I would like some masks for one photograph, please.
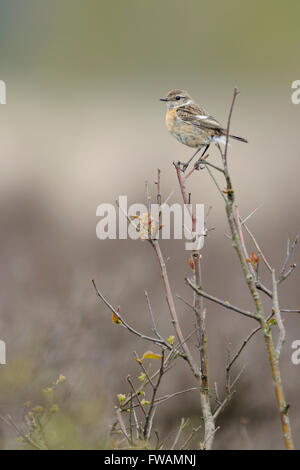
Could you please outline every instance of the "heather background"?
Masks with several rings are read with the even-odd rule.
[[[98,241],[95,235],[97,205],[102,202],[113,202],[118,195],[127,194],[130,202],[145,202],[144,181],[153,181],[158,165],[162,171],[163,195],[176,188],[172,202],[180,201],[172,160],[187,159],[191,152],[169,136],[164,126],[164,105],[157,100],[171,88],[184,87],[221,122],[225,122],[234,85],[241,90],[232,123],[233,132],[249,138],[248,146],[233,142],[230,151],[230,164],[242,216],[263,204],[250,225],[275,268],[280,268],[285,252],[287,236],[293,237],[299,229],[299,141],[300,107],[291,103],[291,82],[299,78],[299,1],[219,1],[169,0],[147,2],[143,0],[109,1],[97,0],[0,0],[0,78],[7,83],[7,105],[0,105],[0,207],[1,219],[0,242],[0,337],[6,341],[8,364],[0,367],[0,414],[9,413],[21,423],[24,401],[31,400],[39,405],[42,389],[63,373],[68,378],[57,396],[61,411],[54,419],[51,429],[51,443],[56,448],[102,448],[108,445],[107,432],[118,393],[127,392],[126,375],[139,373],[132,355],[134,350],[141,354],[149,347],[111,323],[111,314],[97,300],[89,282],[92,276],[114,305],[120,305],[127,318],[139,328],[149,332],[150,324],[143,292],[147,288],[162,332],[167,336],[172,333],[156,260],[147,243],[128,241]],[[215,448],[283,448],[270,373],[262,339],[258,334],[239,360],[238,366],[247,365],[233,400],[220,420],[221,430],[216,434]],[[206,290],[245,308],[251,307],[235,255],[224,233],[227,229],[222,203],[206,173],[202,172],[191,179],[193,199],[213,207],[209,225],[215,228],[206,240],[203,252],[203,276]],[[221,394],[228,342],[235,349],[253,327],[252,322],[208,303],[208,331],[211,360],[211,382],[217,381]],[[291,364],[291,342],[300,338],[299,316],[286,316],[287,339],[282,356],[282,366],[296,447],[300,448],[300,368]],[[195,394],[172,400],[161,409],[156,427],[166,435],[178,425],[182,416],[196,420],[199,404]],[[181,242],[164,242],[162,246],[166,256],[174,292],[187,298],[192,294],[182,281],[190,272]],[[299,271],[281,288],[281,304],[285,307],[299,307]],[[190,376],[181,365],[170,373],[161,393],[194,385]],[[10,430],[0,422],[0,445],[1,449],[20,448]],[[192,313],[178,302],[178,312],[186,325],[193,322]],[[212,161],[219,159],[216,151],[211,151]]]

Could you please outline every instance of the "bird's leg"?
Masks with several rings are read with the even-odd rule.
[[[182,167],[181,171],[184,172],[185,172],[190,163],[198,153],[200,151],[201,147],[200,146],[197,150],[192,156],[186,163],[179,163],[183,166]]]
[[[205,148],[197,162],[195,164],[195,169],[204,169],[205,167],[206,166],[201,167],[201,162],[204,156],[210,145],[211,144],[207,144]]]

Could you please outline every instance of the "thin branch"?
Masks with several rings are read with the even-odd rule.
[[[225,208],[231,232],[233,245],[236,251],[241,267],[245,281],[248,287],[256,309],[255,315],[263,330],[265,343],[267,348],[269,360],[272,372],[272,376],[278,408],[282,426],[282,433],[286,448],[290,450],[294,449],[293,439],[290,422],[288,414],[288,405],[285,399],[278,358],[275,349],[271,330],[266,318],[261,298],[255,284],[255,280],[251,273],[244,257],[238,233],[236,220],[233,213],[234,191],[232,187],[231,177],[228,171],[227,162],[227,149],[231,116],[233,107],[237,94],[237,90],[235,89],[228,120],[227,133],[227,141],[224,156],[220,150],[224,164],[225,177],[227,185],[227,191],[228,197]]]
[[[228,383],[226,383],[226,396],[224,399],[215,410],[213,415],[215,420],[217,419],[220,414],[231,400],[233,396],[236,392],[235,390],[232,390],[232,388],[237,382],[241,376],[244,370],[244,366],[234,380],[231,385]]]
[[[192,221],[192,231],[196,233],[196,218],[195,214],[193,210],[190,206],[190,195],[187,193],[185,184],[185,180],[186,180],[182,174],[179,162],[175,163],[174,163],[181,192],[184,204],[185,204],[190,214]]]
[[[242,227],[259,209],[263,206],[261,205],[259,206],[252,211],[246,218],[242,219],[240,219]],[[225,233],[225,237],[231,240],[231,236],[229,234]]]
[[[276,352],[279,359],[281,349],[285,340],[286,334],[282,319],[281,317],[279,304],[277,287],[277,283],[275,275],[275,271],[273,268],[272,272],[273,294],[273,307],[277,324],[277,325],[279,329],[279,335],[278,342],[276,348]]]
[[[199,165],[204,164],[205,166],[209,166],[220,172],[224,174],[224,170],[221,168],[209,162],[204,159],[199,159],[197,163],[196,164],[196,169],[198,169]]]
[[[170,365],[172,361],[176,358],[176,352],[172,349],[165,360],[165,366],[164,364],[165,374],[169,369],[170,371]],[[145,387],[147,385],[150,383],[148,379],[146,379],[144,383],[136,390],[136,394],[132,394],[132,398],[133,398],[142,391]],[[152,381],[159,375],[160,369],[160,368],[150,376],[149,377]],[[130,401],[130,397],[128,397],[122,404],[122,409],[125,409]]]
[[[29,435],[24,433],[17,425],[14,421],[12,417],[8,415],[7,418],[3,416],[0,416],[0,419],[4,422],[10,427],[13,428],[17,435],[21,437],[27,444],[31,446],[37,450],[44,450],[44,448],[34,441]]]
[[[220,404],[221,402],[219,397],[218,386],[216,380],[214,384],[215,392],[215,400],[217,404]]]
[[[148,432],[146,438],[148,440],[150,439],[153,423],[157,408],[155,407],[154,406],[149,419]]]
[[[205,321],[206,311],[203,304],[203,298],[194,290],[194,310],[196,318],[198,337],[198,347],[200,355],[200,366],[201,376],[199,381],[200,383],[200,399],[202,412],[205,424],[204,431],[204,435],[207,440],[207,445],[209,449],[212,448],[215,425],[211,409],[209,386],[209,367],[207,343],[206,323]],[[201,269],[201,257],[199,249],[198,248],[193,250],[194,273],[194,281],[197,288],[202,288]],[[185,183],[186,180],[182,177],[179,164],[175,164],[175,167],[180,188],[184,204],[190,204],[191,200],[191,193],[187,194]],[[196,236],[200,236],[196,233],[197,227],[197,222],[196,215],[192,206],[188,206],[192,220],[192,229]],[[215,169],[219,169],[213,165],[209,164],[205,167],[213,166]],[[202,239],[199,237],[198,242]]]
[[[271,292],[267,287],[262,284],[260,280],[257,280],[255,284],[257,289],[260,290],[265,293],[268,297],[272,298],[273,296],[272,290]]]
[[[154,338],[148,336],[136,330],[127,323],[116,309],[112,306],[98,289],[94,280],[92,280],[92,283],[95,289],[97,295],[105,304],[118,319],[121,323],[121,326],[125,327],[127,330],[134,334],[142,339],[152,342],[156,344],[164,345],[164,346],[169,349],[173,349],[172,348],[164,339]]]
[[[206,445],[208,441],[209,440],[213,437],[220,428],[220,426],[219,426],[217,427],[216,427],[210,435],[206,437],[203,443],[201,443],[200,449],[202,450],[206,450]]]
[[[131,446],[132,443],[130,439],[130,436],[127,434],[126,427],[122,418],[120,409],[117,409],[116,412],[118,423],[119,421],[120,428],[125,437],[128,441]]]
[[[226,203],[226,199],[224,194],[216,179],[211,170],[207,167],[206,168],[210,176],[217,188],[221,196],[224,200]]]
[[[144,431],[143,429],[144,438],[149,438],[149,433],[150,425],[152,421],[152,415],[155,411],[155,399],[162,377],[164,373],[164,351],[162,350],[161,364],[157,381],[154,387],[153,386],[153,391],[151,400],[148,412],[145,420]]]
[[[186,343],[179,323],[174,301],[168,277],[166,266],[159,244],[157,240],[152,240],[152,245],[155,251],[160,267],[166,295],[166,297],[173,325],[178,339],[182,346],[184,353],[185,357],[191,368],[194,375],[197,379],[201,380],[199,369]]]
[[[243,235],[242,229],[241,218],[240,218],[238,206],[236,204],[235,208],[236,214],[236,221],[239,235],[242,248],[244,253],[245,259],[247,259],[249,258]],[[252,264],[249,264],[249,268],[252,274],[255,279],[257,278],[257,273],[256,273]]]
[[[138,356],[136,352],[137,351],[134,351],[134,355],[137,362],[141,368],[147,379],[149,384],[150,384],[153,389],[155,388],[154,384],[152,380],[144,366],[142,361],[138,359],[140,358]]]
[[[279,275],[279,279],[278,283],[284,282],[282,281],[285,280],[287,276],[286,274],[286,270],[292,256],[298,244],[300,234],[298,234],[295,239],[291,246],[288,239],[287,249],[287,252],[286,257]],[[296,267],[295,264],[294,267]],[[289,275],[291,273],[290,271]]]
[[[175,392],[171,394],[167,394],[163,396],[156,399],[155,403],[157,404],[161,404],[161,403],[170,399],[186,393],[189,392],[199,390],[201,389],[198,387],[192,387],[181,391]]]
[[[138,404],[143,413],[145,417],[145,419],[147,415],[145,410],[140,400],[139,395],[135,389],[135,388],[132,381],[130,376],[128,374],[127,379],[128,383],[129,383],[131,388],[134,393],[134,395],[138,402]]]
[[[200,425],[196,428],[193,428],[192,431],[184,443],[180,448],[180,450],[182,450],[186,449],[186,448],[196,434],[197,433],[199,432],[202,427],[202,425]]]
[[[177,433],[174,441],[170,449],[170,450],[174,450],[174,449],[176,446],[178,442],[182,432],[184,428],[185,423],[185,419],[183,418],[182,417],[178,432]]]
[[[188,285],[200,295],[207,299],[212,301],[226,308],[231,310],[248,317],[252,319],[257,320],[257,319],[254,314],[251,314],[251,313],[233,305],[226,301],[224,301],[213,296],[199,289],[187,278],[185,278],[186,281]]]
[[[153,326],[153,331],[158,338],[162,340],[164,340],[158,331],[155,319],[151,305],[148,293],[146,290],[144,291],[147,302],[148,308],[151,318]]]
[[[278,281],[277,280],[278,284],[280,284],[290,276],[294,271],[297,266],[296,263],[292,263],[294,264],[290,265],[289,269],[283,274],[282,278]]]
[[[264,255],[264,254],[254,236],[246,224],[243,225],[251,238],[256,248],[259,255],[260,255],[269,271],[272,272],[272,268]]]
[[[233,391],[228,395],[227,394],[223,401],[217,408],[214,412],[213,417],[214,415],[215,422],[219,416],[223,411],[228,404],[232,398],[232,396],[237,392]]]
[[[231,387],[232,386],[233,387],[237,382],[243,373],[245,369],[245,367],[244,365],[232,383]]]
[[[300,308],[299,310],[295,309],[296,310],[290,309],[280,309],[281,312],[288,313],[300,313]]]
[[[258,211],[262,206],[262,204],[260,205],[253,210],[248,216],[241,220],[241,225],[243,225]]]
[[[224,155],[224,165],[226,168],[226,170],[224,167],[225,172],[227,170],[227,157],[229,138],[230,128],[232,115],[235,102],[236,98],[239,93],[238,89],[236,88],[234,88],[234,93],[230,109],[229,113],[228,118],[226,133],[226,141]]]
[[[129,224],[132,224],[138,233],[140,231],[139,226],[136,224],[135,223],[133,218],[132,220],[120,205],[118,200],[115,200],[115,203],[119,210],[121,210],[121,211],[126,218]]]
[[[249,342],[254,335],[259,331],[261,330],[261,327],[259,326],[253,330],[243,342],[240,347],[235,354],[226,367],[226,371],[227,375],[229,374],[230,370],[235,362],[238,358],[243,350]]]

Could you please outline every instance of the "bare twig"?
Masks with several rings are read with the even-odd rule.
[[[174,393],[165,395],[156,399],[155,402],[156,404],[160,404],[163,402],[176,397],[183,394],[193,391],[200,390],[200,388],[198,387],[192,387],[181,391],[175,392]]]
[[[225,384],[226,391],[226,395],[223,401],[219,403],[213,415],[215,420],[216,420],[221,413],[228,404],[232,398],[236,391],[231,389],[237,382],[241,376],[244,370],[244,366],[230,385],[229,376],[226,379],[226,386]]]
[[[164,340],[158,331],[155,319],[151,305],[148,293],[146,290],[144,291],[147,302],[148,308],[151,318],[153,326],[153,331],[158,338],[162,340]]]
[[[220,426],[219,426],[215,428],[212,434],[211,434],[204,439],[203,443],[200,444],[200,449],[202,450],[206,450],[207,448],[206,446],[208,441],[213,437],[220,428]]]
[[[233,365],[240,355],[243,350],[249,342],[254,335],[259,331],[261,330],[261,327],[260,326],[252,330],[252,331],[242,343],[240,347],[237,351],[233,357],[228,363],[226,367],[226,372],[227,376],[228,376]]]
[[[119,423],[120,427],[121,430],[124,435],[128,441],[131,446],[132,443],[130,439],[130,436],[127,434],[126,427],[124,423],[123,418],[122,418],[120,409],[117,409],[116,412],[117,419]]]
[[[241,225],[242,227],[259,209],[263,206],[261,205],[259,206],[252,211],[245,219],[240,219]],[[231,239],[231,236],[228,234],[226,233],[224,234],[226,238]]]
[[[145,420],[144,431],[143,429],[144,438],[149,438],[150,431],[150,425],[152,421],[152,415],[155,411],[155,399],[162,377],[164,373],[164,352],[162,348],[161,366],[160,367],[158,378],[156,383],[153,387],[153,391],[151,400],[148,412]]]
[[[300,313],[300,309],[296,310],[298,309],[280,309],[281,312],[288,313]]]
[[[154,248],[160,267],[165,290],[166,296],[167,301],[172,321],[177,337],[182,346],[184,353],[186,359],[196,379],[201,379],[199,369],[187,345],[184,341],[184,337],[179,323],[174,301],[168,277],[166,266],[159,244],[157,240],[152,240],[152,245]]]
[[[200,425],[196,428],[193,428],[191,433],[190,434],[187,438],[183,445],[180,448],[180,450],[184,450],[189,444],[197,433],[199,432],[202,427],[202,425]]]
[[[244,226],[246,230],[251,238],[256,248],[259,255],[260,255],[264,262],[270,272],[272,272],[272,268],[267,260],[256,239],[246,224],[244,222]]]
[[[286,271],[281,279],[282,280],[277,281],[278,283],[279,284],[280,284],[290,276],[294,271],[297,266],[296,263],[292,263],[294,264],[291,264],[288,270]]]
[[[136,330],[127,323],[119,312],[112,306],[98,289],[94,280],[92,280],[92,283],[95,289],[97,295],[105,304],[118,319],[121,323],[119,324],[124,327],[129,331],[142,339],[152,342],[156,344],[164,345],[164,346],[169,349],[173,349],[172,348],[164,339],[154,338],[148,336]]]
[[[229,138],[230,128],[232,115],[235,102],[236,98],[239,93],[238,89],[236,88],[234,88],[234,93],[230,109],[228,117],[226,133],[226,141],[224,155],[224,170],[226,173],[227,169],[227,157]]]
[[[185,278],[186,281],[188,285],[200,295],[207,299],[212,301],[226,308],[236,312],[242,315],[246,316],[255,320],[257,320],[256,316],[253,314],[240,308],[233,305],[226,301],[224,301],[207,293],[202,290],[198,289],[188,278]]]
[[[211,170],[207,167],[206,168],[211,178],[216,186],[218,190],[218,191],[225,202],[226,202],[226,199],[224,194],[220,186]]]
[[[278,298],[277,283],[275,275],[275,271],[273,268],[272,272],[273,294],[273,307],[277,324],[277,325],[279,329],[279,335],[278,342],[276,347],[276,351],[278,358],[279,358],[282,346],[285,340],[286,333],[285,330],[281,316]]]
[[[219,146],[224,165],[225,177],[227,185],[227,192],[228,196],[225,207],[232,237],[233,245],[235,249],[241,266],[244,278],[254,302],[256,311],[255,315],[263,330],[264,334],[264,338],[268,352],[269,362],[270,362],[277,403],[282,425],[282,432],[286,448],[289,449],[294,449],[291,427],[288,412],[288,406],[285,399],[278,359],[275,349],[271,331],[266,319],[263,305],[253,277],[245,260],[238,232],[236,221],[233,213],[234,193],[232,186],[231,180],[227,165],[227,145],[224,156]],[[231,115],[237,94],[237,90],[235,89],[228,119],[227,134],[227,144],[228,140]]]
[[[135,388],[132,381],[130,376],[128,374],[127,379],[127,380],[131,387],[135,397],[137,400],[139,406],[143,413],[145,417],[145,419],[147,415],[145,410],[143,406],[139,397],[139,395],[135,389]]]
[[[270,298],[274,297],[273,296],[272,290],[271,292],[267,287],[262,284],[260,280],[257,280],[255,284],[257,289],[263,292]]]
[[[21,428],[14,422],[13,418],[9,415],[7,417],[1,416],[0,417],[1,420],[6,423],[9,427],[13,428],[17,435],[21,437],[25,443],[34,448],[37,450],[45,450],[43,449],[45,448],[40,445],[27,434],[21,430]]]
[[[179,428],[174,441],[170,449],[170,450],[174,450],[178,442],[185,425],[185,419],[183,418],[182,417],[181,422]]]
[[[141,368],[147,379],[149,383],[154,390],[155,386],[153,382],[151,377],[149,375],[143,364],[143,363],[139,358],[136,352],[137,351],[134,351],[134,355],[137,362]]]
[[[236,204],[235,208],[236,214],[236,221],[239,235],[241,244],[244,254],[245,258],[247,259],[249,258],[245,243],[242,230],[242,226],[240,217],[239,212],[238,206]],[[252,274],[255,279],[257,278],[257,273],[256,273],[252,264],[249,264],[249,268]]]
[[[224,173],[224,170],[221,168],[209,162],[204,159],[199,159],[196,165],[196,170],[198,167],[198,166],[202,164],[206,166],[211,166],[209,167],[213,168],[222,173]]]
[[[212,447],[215,427],[215,423],[212,414],[210,401],[209,380],[209,374],[207,342],[206,323],[205,319],[206,313],[203,302],[203,298],[199,295],[197,291],[194,291],[194,302],[193,309],[195,313],[197,326],[197,333],[199,330],[198,341],[198,346],[200,357],[200,369],[201,373],[200,386],[200,398],[202,411],[205,424],[204,429],[204,435],[207,440],[207,445],[209,449]],[[201,264],[201,257],[199,249],[195,249],[193,252],[194,274],[194,282],[198,289],[202,289]],[[184,205],[189,204],[191,200],[191,193],[187,194],[185,185],[185,181],[180,170],[180,166],[177,162],[175,166],[177,177],[181,192]],[[197,222],[195,213],[192,207],[188,206],[192,220],[192,229],[196,236],[196,237],[200,235],[196,233],[197,229]]]
[[[298,234],[295,239],[291,246],[290,245],[289,240],[288,240],[286,257],[279,275],[279,279],[278,282],[279,284],[285,280],[291,273],[295,268],[296,266],[295,264],[291,265],[289,270],[286,274],[287,267],[296,248],[298,244],[300,234]]]
[[[149,380],[150,379],[152,381],[158,376],[160,372],[160,368],[150,376],[150,374],[148,379],[146,378],[143,384],[136,390],[135,395],[133,392],[132,397],[133,398],[143,390],[150,382]],[[165,374],[169,369],[170,371],[170,365],[172,361],[176,358],[176,352],[173,350],[168,353],[167,359],[166,357],[164,366]],[[126,398],[122,404],[122,409],[126,409],[131,397],[129,396],[130,397]]]

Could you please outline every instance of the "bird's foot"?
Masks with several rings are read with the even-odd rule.
[[[202,156],[194,165],[195,170],[201,170],[205,169],[205,165],[201,165],[201,161],[202,163],[204,159],[203,158]]]
[[[188,167],[189,163],[187,163],[179,162],[179,164],[181,168],[180,168],[183,173],[185,172]]]

